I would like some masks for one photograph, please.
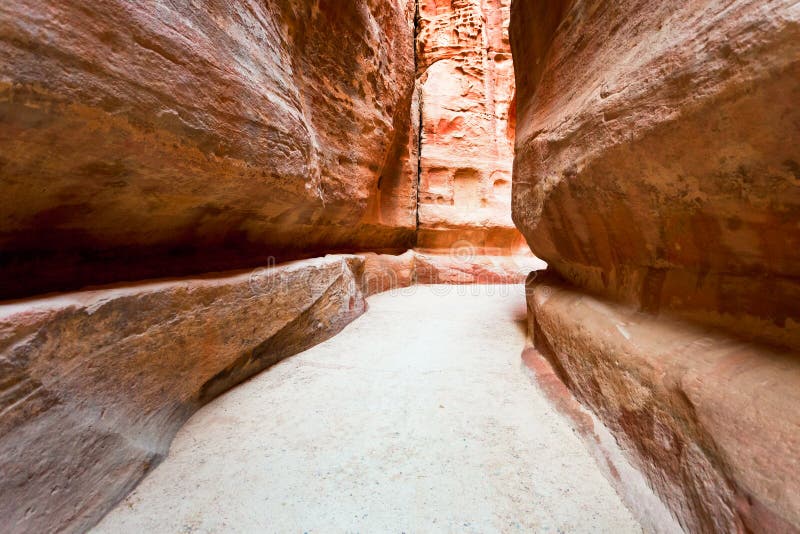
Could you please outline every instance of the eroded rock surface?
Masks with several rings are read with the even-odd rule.
[[[514,133],[513,115],[514,97],[514,77],[507,30],[510,0],[457,0],[450,2],[435,0],[419,0],[419,33],[417,43],[417,67],[420,89],[421,117],[419,216],[418,248],[429,251],[470,242],[479,254],[510,254],[528,251],[510,218],[511,173]]]
[[[76,293],[0,306],[0,513],[4,532],[85,531],[134,487],[165,456],[175,432],[201,404],[275,362],[329,338],[366,310],[362,289],[363,260],[354,256],[330,256],[249,272],[198,279],[161,282],[129,287]]]
[[[574,284],[654,312],[664,310],[771,342],[800,347],[800,114],[800,8],[795,1],[699,0],[683,2],[566,0],[555,2],[515,1],[511,29],[517,84],[517,122],[512,215],[535,253]]]
[[[347,4],[332,0],[250,1],[189,3],[98,0],[90,3],[11,0],[0,4],[0,194],[4,201],[0,225],[0,298],[109,282],[256,266],[271,256],[283,259],[340,249],[406,249],[413,245],[416,217],[416,146],[410,114],[414,83],[414,5],[409,0],[372,0]]]

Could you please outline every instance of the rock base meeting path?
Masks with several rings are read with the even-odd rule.
[[[598,532],[621,533],[642,531],[566,419],[550,404],[519,357],[524,345],[525,298],[522,286],[417,286],[370,297],[369,311],[334,338],[282,362],[203,407],[178,433],[167,459],[103,520],[96,532]]]

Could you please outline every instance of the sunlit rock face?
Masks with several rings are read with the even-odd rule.
[[[517,87],[517,127],[513,216],[534,251],[572,283],[636,305],[647,311],[666,310],[773,342],[800,346],[800,141],[800,11],[795,1],[785,0],[767,3],[751,0],[668,2],[606,2],[582,1],[540,2],[521,0],[515,4],[511,28]]]
[[[528,303],[534,346],[551,361],[571,390],[613,430],[687,532],[797,532],[800,527],[800,491],[796,474],[800,453],[798,395],[800,388],[800,136],[800,11],[795,1],[701,0],[683,2],[566,0],[550,2],[515,0],[510,21],[517,85],[517,120],[512,215],[536,255],[549,262],[552,276],[529,279]]]
[[[259,265],[268,257],[289,258],[338,249],[405,249],[413,245],[416,222],[416,161],[410,114],[414,82],[414,3],[407,0],[372,0],[345,4],[332,0],[205,2],[201,6],[184,2],[99,0],[88,3],[11,0],[0,4],[0,196],[5,200],[0,215],[0,296],[6,297],[106,282]]]
[[[513,123],[514,77],[507,30],[510,0],[420,0],[419,5],[419,31],[417,43],[417,71],[419,84],[422,122],[420,173],[418,247],[422,249],[442,249],[469,242],[479,253],[506,254],[527,250],[510,217],[511,166],[513,158],[514,127]]]

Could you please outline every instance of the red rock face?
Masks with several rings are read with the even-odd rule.
[[[507,254],[525,250],[523,240],[510,219],[511,164],[513,157],[514,126],[510,117],[513,112],[514,78],[507,32],[510,0],[421,0],[419,4],[419,32],[417,46],[422,124],[420,173],[418,247],[425,249],[447,248],[458,242],[470,242],[479,253]]]
[[[800,490],[797,485],[800,372],[800,172],[800,14],[795,1],[701,0],[683,2],[566,0],[555,2],[515,0],[510,24],[517,83],[517,129],[512,208],[514,219],[536,255],[544,259],[561,279],[531,280],[528,301],[536,349],[548,357],[572,391],[614,431],[688,532],[797,532],[800,528]]]
[[[413,85],[413,2],[373,0],[346,5],[333,1],[204,2],[202,9],[182,3],[99,0],[90,3],[13,0],[0,4],[0,195],[4,200],[0,220],[0,296],[7,297],[86,284],[257,265],[270,256],[285,258],[344,248],[409,248],[413,243],[416,224],[416,166],[410,114]]]

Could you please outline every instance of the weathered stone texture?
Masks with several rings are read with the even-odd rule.
[[[414,81],[414,6],[409,0],[374,0],[345,4],[333,0],[167,2],[10,0],[0,3],[0,197],[6,200],[0,218],[0,298],[116,281],[261,265],[271,256],[286,259],[340,249],[406,249],[413,245],[416,217],[416,146],[411,116]]]
[[[419,34],[417,42],[417,71],[420,88],[422,126],[421,131],[418,247],[424,250],[446,249],[456,243],[467,241],[484,254],[510,254],[528,250],[510,218],[510,195],[514,132],[513,120],[514,78],[507,31],[510,0],[456,0],[452,2],[421,0],[419,4]]]
[[[244,273],[69,294],[0,306],[0,485],[0,514],[4,532],[84,531],[121,499],[166,455],[175,432],[201,404],[279,360],[329,338],[366,310],[362,286],[363,260],[354,256],[330,256]]]

